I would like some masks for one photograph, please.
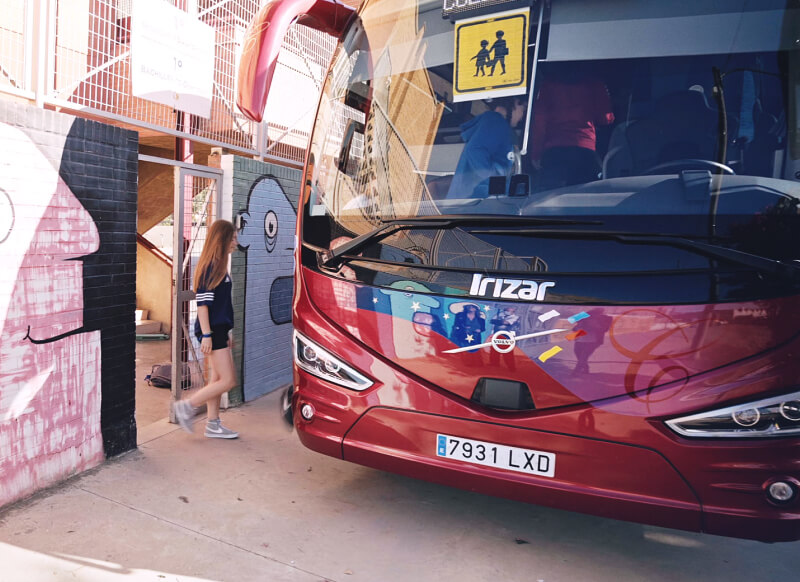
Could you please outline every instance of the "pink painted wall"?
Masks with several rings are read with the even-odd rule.
[[[86,183],[86,166],[68,167],[69,156],[62,152],[75,119],[26,107],[0,107],[0,292],[0,507],[101,463],[105,456],[101,416],[103,385],[103,330],[96,325],[86,326],[84,298],[85,284],[84,261],[87,256],[98,254],[102,241],[95,220],[66,182]],[[51,126],[45,132],[10,123],[44,116]],[[84,175],[63,178],[73,170]]]

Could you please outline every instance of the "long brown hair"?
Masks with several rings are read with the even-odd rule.
[[[208,230],[208,234],[197,264],[193,281],[195,291],[201,288],[212,289],[216,287],[223,281],[227,274],[229,248],[234,236],[235,229],[232,223],[226,220],[216,220]]]

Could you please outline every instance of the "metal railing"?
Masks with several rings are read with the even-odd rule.
[[[3,13],[0,17],[0,90],[23,96],[32,97],[33,49],[32,45],[33,37],[32,33],[34,20],[33,3],[29,0],[22,2],[10,0],[2,0],[0,4]]]
[[[262,124],[250,121],[235,106],[235,92],[241,47],[246,29],[260,7],[260,0],[163,0],[199,18],[213,28],[215,36],[214,77],[210,120],[190,115],[184,124],[172,107],[133,96],[131,88],[130,53],[132,0],[0,0],[0,91],[35,99],[38,104],[56,106],[166,134],[227,148],[238,152],[297,163],[303,162],[317,98],[310,95],[305,103],[288,116],[283,104],[298,93],[298,85],[308,89],[299,93],[307,96],[312,89],[319,92],[336,40],[320,32],[296,25],[287,32],[275,76],[283,80],[269,100]]]

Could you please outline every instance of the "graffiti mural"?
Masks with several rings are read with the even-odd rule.
[[[4,230],[0,251],[4,267],[0,289],[0,472],[3,476],[2,503],[29,493],[56,480],[68,465],[78,471],[100,463],[103,451],[100,427],[100,331],[81,333],[83,326],[82,257],[96,251],[99,246],[98,232],[92,219],[51,165],[22,131],[0,123],[0,141],[26,160],[24,166],[6,157],[0,166],[0,183],[4,197],[0,221]]]
[[[109,438],[103,429],[104,326],[113,325],[113,320],[103,322],[87,314],[105,305],[87,305],[95,286],[111,283],[111,278],[88,281],[86,262],[103,257],[101,232],[96,221],[69,182],[85,195],[88,182],[107,170],[100,165],[93,171],[76,156],[69,155],[71,145],[85,150],[86,128],[103,125],[48,112],[43,117],[50,127],[23,128],[9,125],[0,114],[0,140],[6,152],[0,161],[0,317],[0,507],[100,463],[111,448],[117,452],[135,447],[135,426],[132,439]],[[131,263],[109,267],[110,258],[106,253],[106,271],[129,270],[135,278],[135,252]],[[14,106],[17,121],[36,110]],[[122,220],[112,226],[121,244],[124,224]],[[118,357],[123,343],[118,341],[108,355]],[[123,417],[119,400],[108,398]],[[104,155],[118,158],[119,153],[108,148]],[[127,182],[132,178],[124,173],[115,179]],[[124,389],[126,382],[122,376],[116,389]],[[117,134],[127,143],[129,131]],[[126,280],[117,280],[124,289]],[[131,329],[131,345],[135,338]]]
[[[271,177],[262,177],[252,186],[245,211],[240,212],[241,229],[239,235],[239,245],[246,253],[242,380],[245,400],[250,400],[285,385],[291,381],[291,307],[293,287],[293,260],[296,211],[278,181]]]

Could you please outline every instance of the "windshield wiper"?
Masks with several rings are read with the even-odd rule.
[[[621,234],[614,237],[618,240],[634,244],[654,244],[667,245],[693,251],[711,258],[718,259],[749,267],[759,271],[778,276],[787,277],[792,280],[800,280],[800,264],[790,264],[758,255],[732,249],[715,244],[706,243],[684,238],[653,235],[627,234]]]
[[[566,229],[539,229],[535,230],[518,230],[514,234],[523,235],[547,236],[569,238],[578,238],[592,240],[608,239],[631,244],[650,244],[674,247],[689,250],[708,257],[749,267],[759,271],[774,275],[787,277],[793,280],[800,279],[800,263],[792,264],[745,252],[732,249],[716,244],[707,243],[673,235],[616,231],[606,231]],[[479,229],[471,232],[475,234],[501,234],[505,232],[494,229]]]
[[[424,216],[386,221],[373,230],[357,237],[333,249],[319,252],[319,266],[329,268],[338,266],[341,262],[343,256],[356,254],[366,245],[381,239],[398,230],[411,229],[428,229],[433,228],[448,229],[456,227],[474,225],[483,226],[490,225],[495,228],[504,228],[526,226],[592,225],[602,225],[602,221],[580,221],[576,220],[504,215],[479,215],[466,214],[462,215],[446,215]]]

